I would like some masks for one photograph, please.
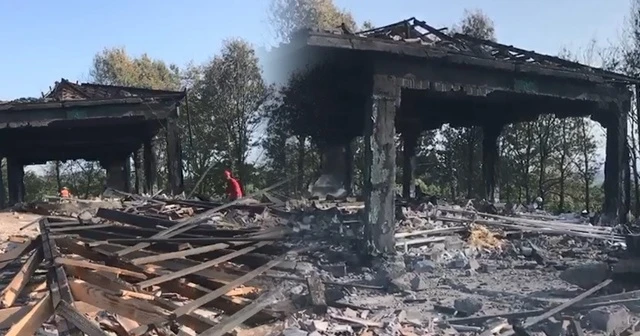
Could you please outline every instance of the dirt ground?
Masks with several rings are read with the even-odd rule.
[[[20,228],[41,218],[41,216],[33,214],[12,212],[11,210],[6,212],[0,212],[0,241],[6,241],[11,235],[23,235],[31,237],[35,237],[38,233],[38,225],[32,225],[22,231]]]

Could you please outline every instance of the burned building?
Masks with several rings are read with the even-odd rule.
[[[362,32],[308,30],[299,32],[291,42],[278,48],[274,53],[283,81],[288,75],[304,73],[315,76],[311,82],[315,96],[309,98],[301,120],[296,121],[296,132],[312,136],[324,149],[328,163],[325,168],[339,167],[345,185],[350,184],[350,143],[354,137],[365,136],[365,175],[364,188],[369,246],[380,252],[393,252],[395,161],[395,137],[398,132],[404,142],[403,185],[405,196],[411,192],[415,164],[415,147],[422,131],[439,128],[446,123],[454,127],[480,126],[483,131],[483,163],[484,197],[493,200],[496,187],[497,140],[503,127],[508,124],[534,120],[541,114],[553,114],[558,117],[589,116],[606,128],[605,199],[603,210],[606,217],[613,221],[627,213],[629,202],[629,180],[628,149],[626,145],[627,115],[631,107],[632,95],[630,87],[639,83],[637,79],[600,69],[510,46],[461,34],[450,35],[419,20],[413,18],[393,24]]]
[[[0,156],[7,159],[9,203],[13,204],[23,201],[25,193],[23,179],[25,165],[40,164],[53,160],[61,161],[79,159],[98,161],[107,172],[106,186],[125,191],[130,191],[130,157],[142,147],[145,182],[145,190],[152,190],[157,178],[156,153],[152,139],[162,130],[166,130],[169,185],[172,193],[182,193],[183,185],[180,139],[176,122],[181,102],[185,96],[185,92],[180,92],[94,84],[78,84],[62,79],[44,98],[33,101],[17,101],[0,104]]]

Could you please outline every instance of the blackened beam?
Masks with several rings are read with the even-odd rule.
[[[62,314],[56,314],[55,320],[60,335],[65,335],[82,336],[84,333],[74,324],[83,319],[83,325],[91,324],[84,315],[80,314],[72,305],[74,301],[68,282],[67,276],[62,265],[58,265],[54,263],[55,258],[59,256],[55,240],[50,237],[50,231],[47,218],[42,218],[39,223],[41,235],[44,258],[47,263],[51,267],[47,274],[47,284],[51,295],[53,307],[57,311],[61,302],[66,302],[68,306],[64,306]],[[107,335],[102,331],[99,333],[91,333],[90,336],[102,336]]]
[[[212,238],[137,238],[109,239],[89,244],[92,246],[97,246],[106,243],[123,244],[140,242],[151,243],[200,243],[209,244],[214,243],[238,241],[241,242],[252,242],[275,241],[283,239],[282,237],[214,237]]]
[[[153,229],[155,230],[169,228],[178,223],[180,223],[172,220],[155,218],[138,214],[128,213],[117,210],[103,208],[99,208],[96,214],[97,217],[112,221],[139,227],[144,228]],[[253,229],[231,230],[202,230],[196,229],[191,231],[193,238],[197,235],[205,235],[209,236],[213,233],[222,236],[227,236],[257,232]]]
[[[235,328],[271,304],[278,299],[279,296],[282,296],[282,288],[277,288],[262,295],[251,303],[239,311],[223,320],[220,323],[201,333],[200,336],[223,336],[230,332]]]
[[[172,317],[179,317],[188,314],[214,300],[222,296],[231,290],[252,280],[285,260],[287,254],[284,254],[271,261],[266,264],[239,277],[225,285],[203,296],[177,308],[171,313]],[[152,321],[148,324],[139,327],[130,331],[130,333],[139,335],[145,332],[154,326],[161,325],[169,322],[165,319],[161,320]]]
[[[186,268],[182,270],[157,277],[140,282],[135,285],[142,289],[165,282],[183,277],[205,269],[212,268],[222,263],[230,260],[236,257],[254,250],[267,244],[265,241],[252,246],[246,247],[215,259],[190,267]]]
[[[292,176],[284,180],[269,187],[265,188],[245,197],[240,198],[228,203],[212,209],[187,219],[172,226],[168,229],[164,230],[153,236],[150,238],[170,238],[196,227],[203,221],[222,210],[226,209],[240,203],[246,199],[251,198],[279,187],[296,177],[297,176]],[[115,255],[120,256],[120,257],[133,252],[149,247],[152,244],[148,242],[143,242],[116,252]]]

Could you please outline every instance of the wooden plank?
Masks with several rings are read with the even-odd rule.
[[[68,279],[62,266],[54,264],[54,260],[59,254],[55,241],[50,234],[48,225],[49,223],[47,218],[42,218],[39,223],[39,227],[41,234],[42,248],[45,261],[53,265],[49,269],[47,276],[47,284],[53,307],[57,307],[62,300],[71,304],[74,300],[68,285]],[[64,335],[81,336],[85,334],[59,314],[55,314],[54,317],[59,334]]]
[[[50,229],[50,232],[55,233],[68,232],[86,230],[105,228],[111,227],[115,225],[112,224],[96,224],[92,225],[80,225],[71,227],[67,227],[52,229]]]
[[[234,288],[243,284],[251,280],[280,263],[285,259],[286,255],[283,255],[256,269],[238,278],[230,283],[215,290],[180,307],[172,312],[172,316],[176,316],[178,317],[190,313],[208,303],[211,301],[216,299],[228,292]],[[137,335],[140,335],[146,331],[148,326],[142,326],[131,332]],[[165,323],[168,320],[165,318],[153,320],[149,325],[156,325]]]
[[[226,285],[215,290],[210,293],[187,304],[182,306],[173,312],[176,316],[179,316],[191,312],[214,299],[215,299],[225,294],[238,286],[242,285],[250,280],[251,280],[282,262],[286,256],[281,256],[271,261],[264,265],[249,272]]]
[[[123,275],[145,280],[147,277],[145,274],[141,273],[110,266],[98,264],[87,261],[61,257],[55,257],[55,263],[61,265],[68,266],[72,266],[86,268],[101,271],[112,273],[119,275]]]
[[[37,248],[23,265],[19,271],[14,277],[7,287],[2,292],[0,301],[5,308],[11,307],[15,302],[32,277],[38,267],[42,261],[43,257],[43,253],[41,248]]]
[[[161,261],[173,259],[183,258],[192,255],[207,253],[212,251],[229,248],[232,244],[219,243],[217,244],[209,245],[180,251],[160,254],[152,256],[137,258],[131,260],[130,262],[135,265],[139,265]]]
[[[276,290],[264,294],[259,298],[236,313],[223,320],[218,324],[198,335],[199,336],[223,336],[241,324],[249,319],[249,318],[265,308],[272,303],[277,295],[281,294],[281,290]]]
[[[132,298],[124,299],[120,297],[118,293],[105,290],[99,287],[78,279],[69,280],[69,284],[73,295],[76,300],[83,301],[97,307],[108,311],[112,313],[122,315],[139,323],[144,324],[156,320],[169,318],[169,312],[143,300]]]
[[[85,334],[91,336],[108,336],[108,334],[101,329],[99,325],[98,325],[76,310],[71,304],[66,302],[67,301],[62,300],[56,309],[56,313],[62,316],[67,321],[71,323]]]
[[[221,263],[225,262],[243,254],[247,253],[268,244],[268,242],[260,242],[258,244],[244,248],[215,259],[178,271],[144,281],[143,281],[135,285],[140,289],[148,287],[172,280],[177,279],[196,272],[213,267]]]
[[[0,309],[0,329],[7,329],[18,322],[21,319],[33,308],[34,304],[33,303],[27,305],[8,308]]]
[[[527,322],[523,325],[523,329],[529,328],[559,313],[569,307],[584,299],[592,294],[605,287],[609,285],[613,281],[612,279],[608,279],[593,287],[572,299],[562,304],[555,307],[540,315],[527,320]],[[509,331],[502,335],[509,336],[516,333],[513,331]]]
[[[117,278],[115,281],[104,276],[95,271],[85,268],[67,265],[65,269],[68,275],[74,277],[92,284],[112,291],[127,290],[131,291],[136,290],[134,286],[124,281],[120,281],[119,282]]]
[[[28,253],[39,245],[40,240],[39,236],[37,239],[29,240],[28,242],[21,244],[15,248],[8,252],[4,253],[0,255],[0,271],[9,264],[23,255]]]
[[[201,221],[205,220],[220,211],[230,207],[243,201],[274,189],[284,184],[294,177],[289,178],[284,180],[271,186],[258,191],[252,194],[214,208],[197,215],[189,218],[172,226],[171,227],[156,234],[149,238],[170,238],[184,232],[183,229],[196,227]],[[116,256],[123,256],[135,251],[136,251],[146,248],[151,245],[151,243],[143,242],[116,252]]]
[[[30,311],[21,318],[17,323],[13,325],[5,335],[6,336],[23,336],[34,335],[35,333],[40,327],[45,322],[53,315],[54,311],[51,297],[49,293],[32,307]]]

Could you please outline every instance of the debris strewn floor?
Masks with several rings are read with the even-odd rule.
[[[0,327],[6,335],[61,334],[88,335],[226,335],[373,335],[480,334],[484,336],[543,333],[550,336],[594,334],[632,335],[640,330],[636,313],[640,311],[639,261],[626,248],[627,241],[620,228],[592,226],[580,217],[562,219],[545,214],[504,211],[503,215],[478,212],[472,207],[425,204],[399,205],[396,239],[397,255],[375,260],[368,259],[362,252],[361,202],[281,200],[265,192],[260,199],[244,200],[228,204],[199,200],[156,198],[113,192],[109,201],[54,200],[44,205],[22,205],[23,212],[36,208],[39,215],[6,212],[0,221],[5,226],[12,219],[16,229],[8,233],[0,259],[2,290],[0,294]]]

